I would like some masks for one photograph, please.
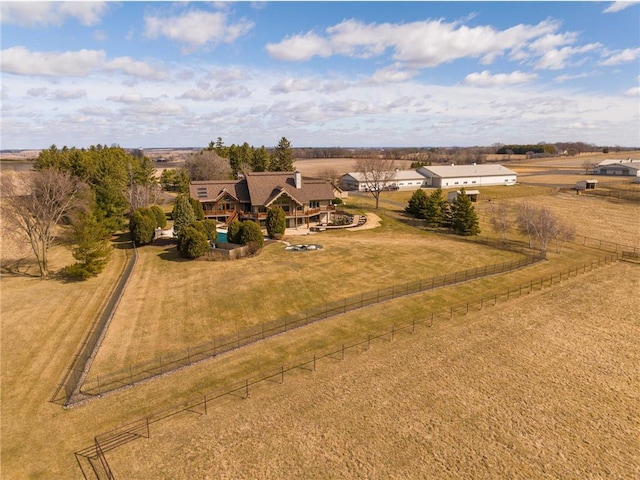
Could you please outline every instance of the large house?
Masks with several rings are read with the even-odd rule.
[[[252,220],[264,227],[268,209],[279,206],[284,210],[288,228],[300,227],[332,222],[335,210],[334,201],[334,188],[330,181],[320,179],[305,177],[299,172],[255,172],[245,174],[244,178],[233,181],[195,181],[190,183],[190,195],[201,202],[206,218],[227,224],[235,220]]]
[[[594,169],[592,173],[602,175],[608,175],[629,176],[640,177],[640,160],[625,159],[625,160],[608,159],[601,161]]]
[[[419,168],[418,172],[422,173],[427,179],[424,186],[437,188],[474,187],[500,185],[512,185],[516,184],[517,178],[517,173],[499,164],[491,164],[453,165],[443,166],[424,166]]]

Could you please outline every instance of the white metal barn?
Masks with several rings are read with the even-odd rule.
[[[417,171],[426,177],[427,181],[424,186],[437,188],[466,187],[474,187],[500,185],[514,185],[517,180],[517,173],[499,164],[465,165],[452,165],[445,166],[428,166],[420,167]]]
[[[601,161],[594,169],[592,173],[602,175],[608,175],[629,176],[640,177],[640,160],[633,160],[629,159],[623,160],[608,159]]]
[[[426,185],[426,179],[424,175],[418,171],[414,170],[396,170],[394,176],[386,184],[381,186],[383,189],[400,190],[416,190]],[[339,183],[340,188],[344,190],[350,190],[367,191],[368,186],[363,173],[359,172],[349,172],[342,176]]]

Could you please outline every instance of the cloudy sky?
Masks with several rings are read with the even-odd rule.
[[[52,144],[85,147],[97,143],[130,147],[203,147],[220,136],[227,143],[274,146],[283,135],[295,146],[460,146],[567,141],[580,141],[601,145],[640,146],[640,4],[620,2],[193,2],[1,2],[1,149],[46,148]]]

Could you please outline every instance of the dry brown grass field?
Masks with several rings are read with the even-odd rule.
[[[117,478],[435,478],[468,477],[629,478],[639,467],[632,441],[638,430],[638,352],[634,342],[638,335],[638,265],[622,263],[602,268],[531,295],[408,335],[373,345],[367,353],[348,355],[343,363],[322,362],[315,374],[303,371],[285,379],[285,384],[258,388],[246,402],[232,397],[228,405],[203,416],[194,413],[154,427],[151,440],[138,440],[106,454]],[[73,452],[90,444],[95,435],[213,389],[373,330],[424,316],[430,309],[503,289],[593,258],[594,253],[576,247],[549,254],[549,261],[529,269],[387,303],[322,322],[66,410],[48,401],[125,264],[129,250],[117,249],[106,273],[87,282],[71,283],[3,273],[0,278],[1,460],[1,478],[81,479]],[[277,244],[268,246],[259,257],[232,263],[182,262],[164,245],[145,250],[93,368],[109,372],[128,361],[184,346],[207,336],[209,328],[237,328],[264,316],[274,317],[298,307],[295,296],[349,295],[376,283],[401,282],[505,258],[503,253],[412,229],[381,212],[383,226],[378,229],[292,238],[296,242],[324,244],[324,251],[293,256]],[[638,204],[582,196],[550,195],[542,188],[526,198],[547,204],[586,235],[637,245]],[[69,251],[57,246],[52,255],[54,269],[70,262]],[[420,263],[418,273],[395,268],[412,264],[412,255],[431,259],[436,264]],[[20,255],[3,233],[2,258]],[[256,296],[240,287],[258,278],[272,282],[273,287],[252,283]],[[351,263],[358,257],[372,269],[361,275]],[[212,321],[211,311],[227,316],[224,322]],[[362,197],[360,208],[368,209],[371,202]],[[504,201],[522,201],[511,194]],[[204,280],[210,289],[198,288]]]
[[[141,439],[108,455],[114,473],[128,479],[253,478],[269,479],[380,478],[634,478],[640,467],[640,455],[636,444],[640,426],[638,352],[636,340],[640,333],[637,265],[620,264],[573,279],[550,291],[542,291],[498,307],[398,337],[392,342],[374,343],[369,351],[349,354],[343,362],[327,360],[314,372],[300,371],[285,378],[283,386],[275,383],[254,390],[248,400],[234,399],[223,408],[210,409],[207,416],[189,413],[152,427],[151,439]],[[601,302],[603,289],[607,298]]]

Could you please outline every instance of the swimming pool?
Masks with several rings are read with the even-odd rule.
[[[217,231],[217,240],[215,241],[222,243],[227,243],[228,241],[227,232]]]

